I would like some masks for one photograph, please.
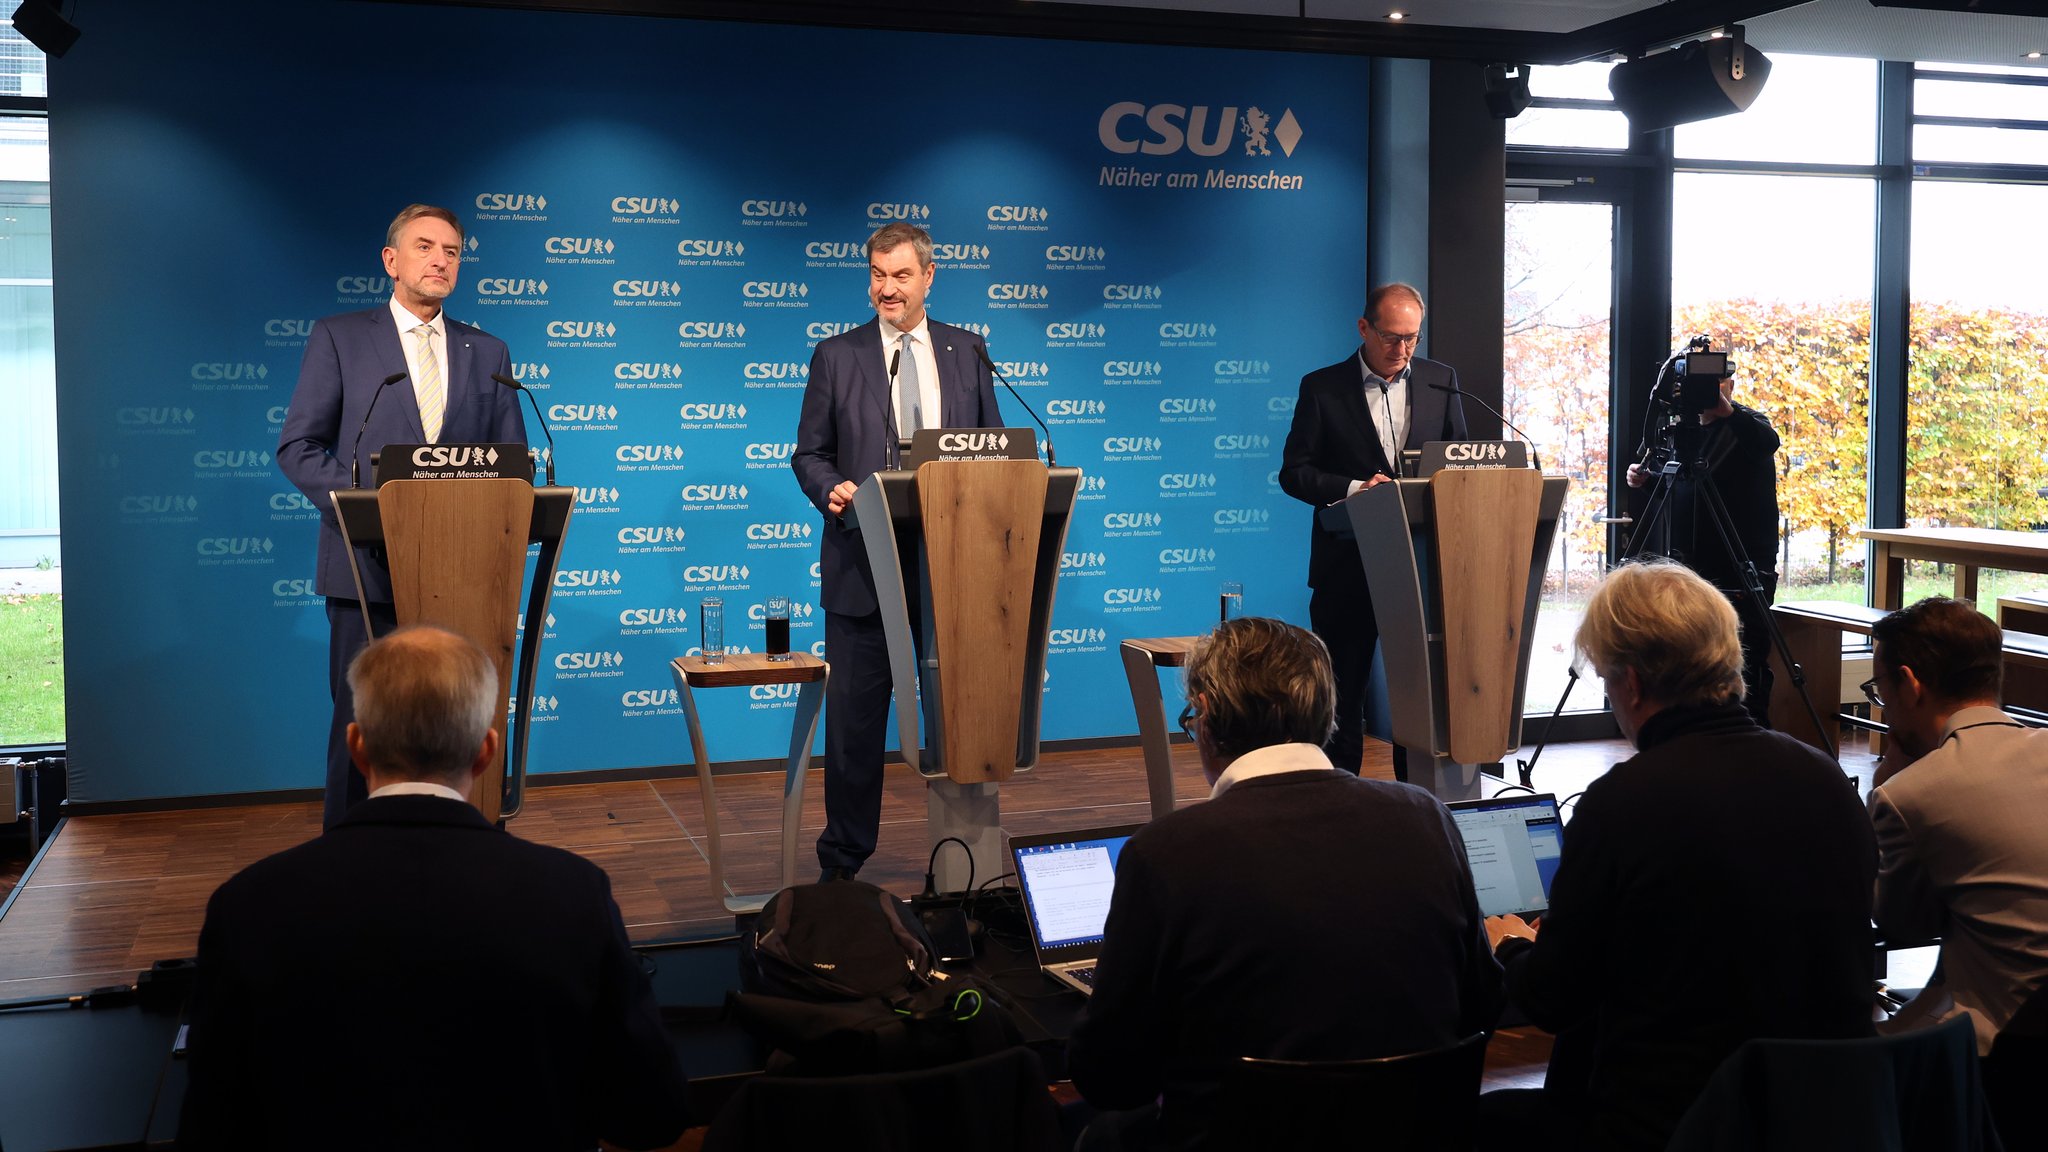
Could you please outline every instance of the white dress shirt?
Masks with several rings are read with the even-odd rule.
[[[431,342],[443,388],[443,421],[445,426],[449,395],[450,379],[447,340],[447,317],[444,309],[430,321],[419,318],[398,301],[395,294],[388,303],[400,336],[400,343],[405,356],[409,380],[416,389],[420,376],[419,339],[412,331],[424,322],[433,328]]]
[[[1218,779],[1212,789],[1210,800],[1219,797],[1234,784],[1258,777],[1296,771],[1332,771],[1333,766],[1320,746],[1307,743],[1287,743],[1256,749],[1235,759]]]
[[[943,428],[939,374],[930,335],[927,313],[910,332],[912,338],[908,354],[916,357],[919,395],[917,401],[921,414],[921,428]],[[885,320],[879,320],[882,343],[883,367],[885,374],[901,345],[904,333]],[[890,380],[892,411],[896,411],[898,379]],[[898,377],[903,373],[899,363]]]

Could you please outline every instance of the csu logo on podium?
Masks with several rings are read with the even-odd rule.
[[[1291,157],[1303,133],[1291,109],[1284,109],[1277,119],[1261,106],[1226,106],[1153,104],[1125,101],[1106,106],[1098,121],[1098,139],[1104,148],[1117,154],[1173,155],[1184,150],[1200,157],[1222,157],[1243,136],[1242,156],[1271,156],[1271,144],[1278,143],[1284,155]]]

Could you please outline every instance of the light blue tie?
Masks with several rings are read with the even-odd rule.
[[[899,439],[908,439],[921,428],[920,379],[914,348],[914,340],[911,334],[905,333],[901,340],[897,387],[897,422]]]

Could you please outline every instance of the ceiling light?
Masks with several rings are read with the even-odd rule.
[[[2032,51],[2025,53],[2025,59],[2035,60],[2042,59],[2043,53],[2039,51]]]
[[[1398,21],[1404,20],[1406,16],[1405,12],[1399,10],[1389,11],[1387,17],[1389,20]]]

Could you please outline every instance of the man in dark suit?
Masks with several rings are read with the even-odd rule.
[[[475,778],[498,763],[492,721],[505,708],[492,661],[470,640],[420,625],[396,631],[365,648],[348,670],[358,711],[345,742],[374,791],[330,832],[244,869],[213,893],[201,934],[189,1037],[189,1081],[178,1141],[184,1149],[589,1149],[600,1139],[638,1150],[673,1143],[688,1123],[683,1076],[602,868],[563,850],[529,843],[491,826],[464,798]]]
[[[813,356],[791,463],[804,493],[825,515],[821,565],[826,653],[834,668],[827,694],[825,784],[827,823],[817,845],[824,876],[853,875],[874,850],[879,830],[883,755],[892,681],[873,575],[861,534],[842,519],[860,483],[893,462],[892,443],[920,428],[1001,427],[1002,423],[979,335],[927,319],[925,301],[935,274],[930,235],[912,224],[885,225],[869,238],[870,298],[878,319],[819,343]]]
[[[330,630],[330,690],[334,705],[329,735],[323,828],[331,828],[367,790],[351,764],[344,735],[354,712],[345,674],[349,663],[366,643],[365,606],[380,635],[396,626],[388,569],[367,548],[358,552],[363,582],[359,591],[328,493],[372,481],[369,457],[389,443],[525,442],[526,434],[516,394],[490,377],[510,374],[509,350],[501,340],[443,315],[443,302],[455,287],[464,237],[458,217],[445,208],[414,204],[403,210],[389,226],[382,259],[394,293],[387,306],[319,319],[308,338],[298,383],[285,418],[276,455],[283,474],[321,510],[315,590],[325,598]]]
[[[1370,290],[1358,329],[1363,343],[1352,357],[1304,376],[1279,472],[1282,491],[1319,509],[1399,476],[1399,452],[1431,441],[1465,439],[1467,432],[1455,371],[1449,365],[1414,356],[1424,317],[1424,303],[1414,287],[1394,282]],[[1356,774],[1362,766],[1371,669],[1379,632],[1356,541],[1337,537],[1312,518],[1309,572],[1311,627],[1330,649],[1336,679],[1336,727],[1325,749],[1336,767]],[[1408,779],[1402,748],[1393,750],[1396,778]]]

